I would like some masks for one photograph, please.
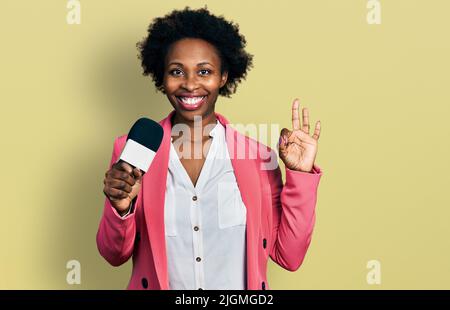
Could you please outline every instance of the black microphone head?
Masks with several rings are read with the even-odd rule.
[[[148,118],[143,117],[137,120],[131,128],[128,134],[127,140],[131,139],[145,147],[155,152],[159,149],[160,144],[161,144],[164,132],[160,124]]]
[[[129,131],[125,145],[119,158],[119,160],[123,160],[131,165],[140,169],[145,173],[150,166],[163,139],[164,131],[161,125],[150,119],[146,118],[139,118]]]

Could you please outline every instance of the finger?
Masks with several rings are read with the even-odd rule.
[[[315,126],[315,130],[313,136],[314,139],[317,140],[319,139],[321,131],[321,125],[320,121],[317,121]]]
[[[281,154],[285,153],[287,146],[289,132],[290,131],[285,128],[283,128],[280,134],[279,142],[278,145],[279,149],[279,153]]]
[[[291,144],[290,140],[293,135],[292,134],[293,132],[285,128],[283,128],[280,133],[279,146],[279,151],[282,155],[283,154],[287,151],[288,145],[290,142]]]
[[[129,193],[132,191],[132,187],[127,183],[124,181],[116,179],[113,179],[108,182],[107,183],[109,187],[118,189],[126,192]]]
[[[280,133],[280,138],[285,139],[285,142],[288,142],[290,138],[291,137],[293,132],[285,128],[283,128]]]
[[[279,146],[283,146],[284,147],[286,142],[285,137],[282,135],[280,135],[279,140],[277,145]]]
[[[134,178],[128,173],[123,171],[118,171],[116,170],[112,172],[110,178],[113,179],[117,179],[122,180],[126,182],[131,186],[133,186],[135,183],[136,182]]]
[[[116,167],[117,171],[118,170],[124,171],[130,174],[132,174],[133,168],[131,165],[121,160],[121,161],[118,162],[115,167]]]
[[[302,109],[302,123],[303,123],[302,127],[302,131],[308,134],[308,136],[310,131],[309,116],[309,112],[307,108],[306,107]]]
[[[300,129],[299,110],[299,101],[300,100],[296,99],[293,101],[292,108],[292,124],[293,130],[297,130]]]
[[[138,168],[134,168],[133,170],[133,174],[135,178],[136,179],[140,179],[142,175],[142,173],[140,169]]]
[[[118,189],[107,187],[104,192],[107,197],[114,199],[123,199],[128,197],[128,193],[127,193],[123,191]]]
[[[278,144],[279,149],[279,153],[282,154],[286,151],[287,145],[287,141],[284,136],[280,136],[279,145]]]

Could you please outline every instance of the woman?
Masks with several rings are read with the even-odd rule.
[[[286,168],[286,182],[283,187],[280,170],[275,159],[275,165],[267,165],[267,157],[262,158],[261,150],[269,151],[272,159],[277,158],[275,152],[257,141],[242,135],[230,126],[226,118],[214,111],[218,95],[231,96],[252,65],[252,56],[244,51],[245,39],[239,32],[238,26],[212,14],[206,9],[192,10],[187,8],[156,19],[149,27],[148,37],[138,44],[145,75],[151,75],[157,88],[166,95],[174,110],[160,123],[164,130],[163,141],[146,175],[123,162],[117,162],[126,140],[126,135],[118,137],[115,142],[109,169],[106,173],[104,183],[105,205],[97,236],[97,245],[102,256],[115,267],[133,257],[133,270],[128,289],[268,289],[266,274],[268,257],[287,270],[296,271],[302,262],[310,242],[315,218],[316,192],[322,172],[314,163],[321,124],[316,122],[314,133],[310,136],[308,111],[305,107],[302,112],[302,127],[299,118],[299,101],[295,100],[292,107],[292,130],[282,129],[278,145],[280,157]]]

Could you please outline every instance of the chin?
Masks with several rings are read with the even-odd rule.
[[[198,117],[199,116],[203,118],[209,115],[214,112],[214,107],[211,107],[210,103],[208,102],[198,109],[192,110],[187,110],[185,109],[176,102],[175,103],[171,100],[172,105],[176,112],[178,114],[184,119],[190,121],[194,121],[194,117]]]
[[[202,119],[206,116],[209,115],[208,111],[197,110],[193,111],[187,111],[180,108],[179,108],[175,110],[177,111],[176,112],[180,114],[182,117],[183,118],[190,121],[194,121],[194,118],[199,116],[203,118]]]

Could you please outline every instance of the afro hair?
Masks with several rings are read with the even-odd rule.
[[[219,91],[220,95],[227,97],[236,92],[237,85],[246,78],[247,72],[253,65],[252,62],[253,56],[245,51],[246,41],[244,36],[239,33],[239,26],[232,22],[228,21],[222,16],[216,16],[210,13],[207,7],[194,10],[187,7],[182,10],[175,10],[163,17],[159,17],[154,19],[148,28],[148,35],[141,41],[136,44],[139,51],[138,57],[140,58],[144,76],[151,75],[157,89],[164,93],[163,83],[165,58],[170,47],[173,43],[181,39],[188,38],[198,38],[206,41],[215,46],[219,54],[221,61],[221,72],[228,72],[228,78],[226,83]]]

